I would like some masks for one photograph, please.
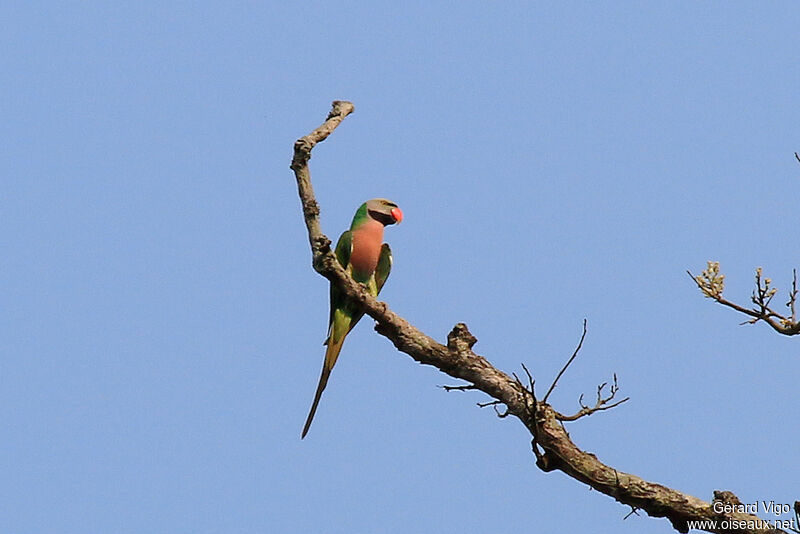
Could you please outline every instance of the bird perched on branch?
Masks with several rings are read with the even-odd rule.
[[[403,218],[402,212],[396,204],[386,199],[377,198],[369,200],[360,206],[355,214],[349,230],[344,232],[338,240],[335,251],[337,260],[356,282],[365,283],[372,296],[377,296],[388,278],[392,264],[392,257],[389,245],[383,242],[384,227],[401,222]],[[336,362],[346,336],[364,314],[334,283],[330,286],[330,312],[328,336],[324,343],[327,347],[320,378],[311,409],[302,432],[301,440],[307,434],[331,372]]]

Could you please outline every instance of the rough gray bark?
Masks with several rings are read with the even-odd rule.
[[[584,452],[572,441],[562,424],[609,407],[616,385],[612,387],[612,396],[603,399],[599,388],[597,406],[584,408],[577,414],[565,417],[544,400],[536,399],[530,374],[528,384],[497,369],[485,358],[471,350],[477,340],[463,323],[456,324],[448,336],[446,345],[439,343],[390,310],[387,304],[379,301],[368,293],[364,286],[355,282],[337,262],[330,246],[331,240],[322,233],[319,217],[319,208],[314,195],[308,164],[314,146],[327,138],[355,108],[350,102],[336,101],[325,122],[312,132],[296,141],[291,168],[295,174],[312,253],[312,268],[343,291],[377,322],[376,331],[388,338],[397,349],[422,364],[433,366],[449,376],[469,382],[468,386],[455,386],[450,389],[473,389],[483,391],[508,409],[501,416],[514,415],[530,432],[537,466],[544,472],[559,471],[636,510],[643,510],[651,516],[667,518],[678,532],[688,532],[688,522],[694,520],[736,521],[744,527],[740,529],[708,529],[709,532],[782,533],[757,516],[744,513],[715,513],[711,503],[670,488],[618,470],[603,463],[593,454]],[[715,492],[716,502],[736,502],[736,497],[729,492]]]

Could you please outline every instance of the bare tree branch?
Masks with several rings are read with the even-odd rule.
[[[557,412],[546,402],[536,400],[533,388],[527,389],[520,381],[495,368],[484,357],[471,350],[477,340],[463,323],[457,323],[448,336],[446,345],[439,343],[390,310],[388,306],[371,296],[363,285],[356,283],[339,265],[330,249],[330,241],[321,231],[318,208],[311,185],[308,163],[313,146],[327,137],[354,108],[349,102],[333,102],[333,109],[323,125],[295,143],[295,152],[291,167],[295,173],[312,252],[314,269],[341,289],[371,317],[377,322],[375,330],[390,340],[396,348],[421,364],[433,366],[450,376],[467,382],[507,407],[507,414],[517,417],[533,436],[532,446],[537,459],[536,465],[545,472],[557,470],[634,509],[643,510],[653,517],[666,517],[678,532],[688,532],[688,522],[694,520],[738,521],[747,526],[737,531],[744,533],[784,532],[775,530],[757,516],[738,512],[716,513],[710,503],[667,487],[615,469],[600,462],[595,455],[582,450],[570,439]],[[707,528],[711,532],[727,532],[731,530],[720,528]]]
[[[791,314],[787,316],[779,313],[770,307],[773,298],[778,290],[772,286],[772,280],[768,278],[762,278],[762,271],[760,267],[756,269],[755,282],[756,287],[751,296],[752,308],[747,308],[728,300],[723,297],[725,275],[720,273],[719,262],[709,261],[705,270],[699,275],[695,276],[689,270],[687,273],[706,297],[752,318],[740,324],[754,324],[761,320],[766,323],[776,331],[784,335],[791,336],[800,334],[800,325],[796,317],[795,306],[798,293],[797,286],[796,270],[793,271],[793,284],[792,289],[789,293],[789,301],[785,304]]]

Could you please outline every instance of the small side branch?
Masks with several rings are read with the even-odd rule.
[[[476,403],[478,407],[483,408],[492,406],[498,417],[503,418],[507,417],[510,413],[508,408],[501,413],[496,406],[503,404],[501,401],[497,400],[487,402],[480,402]],[[469,384],[465,385],[453,386],[444,385],[438,386],[448,392],[453,391],[466,391],[479,390],[479,388],[473,384]]]
[[[477,390],[478,388],[473,384],[464,385],[454,386],[443,385],[439,386],[443,389],[448,392],[453,391],[462,391]]]
[[[542,402],[546,403],[550,395],[556,386],[559,380],[564,373],[577,356],[581,348],[587,333],[587,321],[588,320],[584,319],[583,324],[583,331],[578,345],[570,358],[560,371],[556,377],[542,400]]]
[[[606,397],[603,396],[603,391],[608,384],[604,383],[597,387],[596,396],[596,402],[594,406],[588,406],[583,403],[583,395],[580,396],[579,401],[581,408],[578,412],[570,416],[566,416],[556,412],[556,416],[561,422],[575,421],[583,417],[588,416],[596,412],[611,409],[628,401],[631,397],[626,397],[616,402],[612,403],[619,389],[616,373],[613,374],[613,382],[609,389],[609,395]]]
[[[638,517],[639,517],[638,509],[636,507],[632,506],[630,506],[631,510],[627,515],[623,517],[623,520],[627,520],[630,516],[635,515]]]
[[[756,269],[755,282],[756,286],[751,296],[752,308],[742,306],[723,297],[725,275],[720,273],[719,262],[709,261],[705,270],[699,275],[695,276],[690,271],[686,272],[705,296],[751,318],[741,324],[754,324],[760,321],[765,322],[776,331],[784,335],[790,336],[800,334],[800,326],[796,317],[797,283],[796,270],[793,271],[793,280],[792,289],[789,293],[789,301],[785,304],[789,311],[789,315],[785,315],[776,311],[771,307],[772,301],[778,290],[772,286],[772,280],[762,276],[762,271],[760,267]]]
[[[498,400],[491,401],[482,403],[477,403],[477,407],[483,408],[491,406],[494,410],[496,414],[499,418],[505,418],[511,413],[508,407],[502,413],[498,408],[498,406],[504,404]]]

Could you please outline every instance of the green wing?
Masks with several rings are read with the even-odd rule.
[[[377,291],[376,295],[380,292],[390,273],[392,266],[392,257],[391,250],[388,244],[385,243],[382,245],[375,273],[375,278]]]
[[[342,233],[337,243],[335,251],[335,255],[340,264],[346,269],[348,267],[352,250],[352,232],[349,230]]]
[[[335,256],[344,269],[349,271],[349,263],[352,250],[352,232],[348,230],[341,235],[337,243],[335,251]],[[334,284],[330,284],[330,301],[329,326],[333,324],[335,310],[343,308],[345,304],[345,298],[341,291]],[[327,338],[325,342],[327,345]]]

